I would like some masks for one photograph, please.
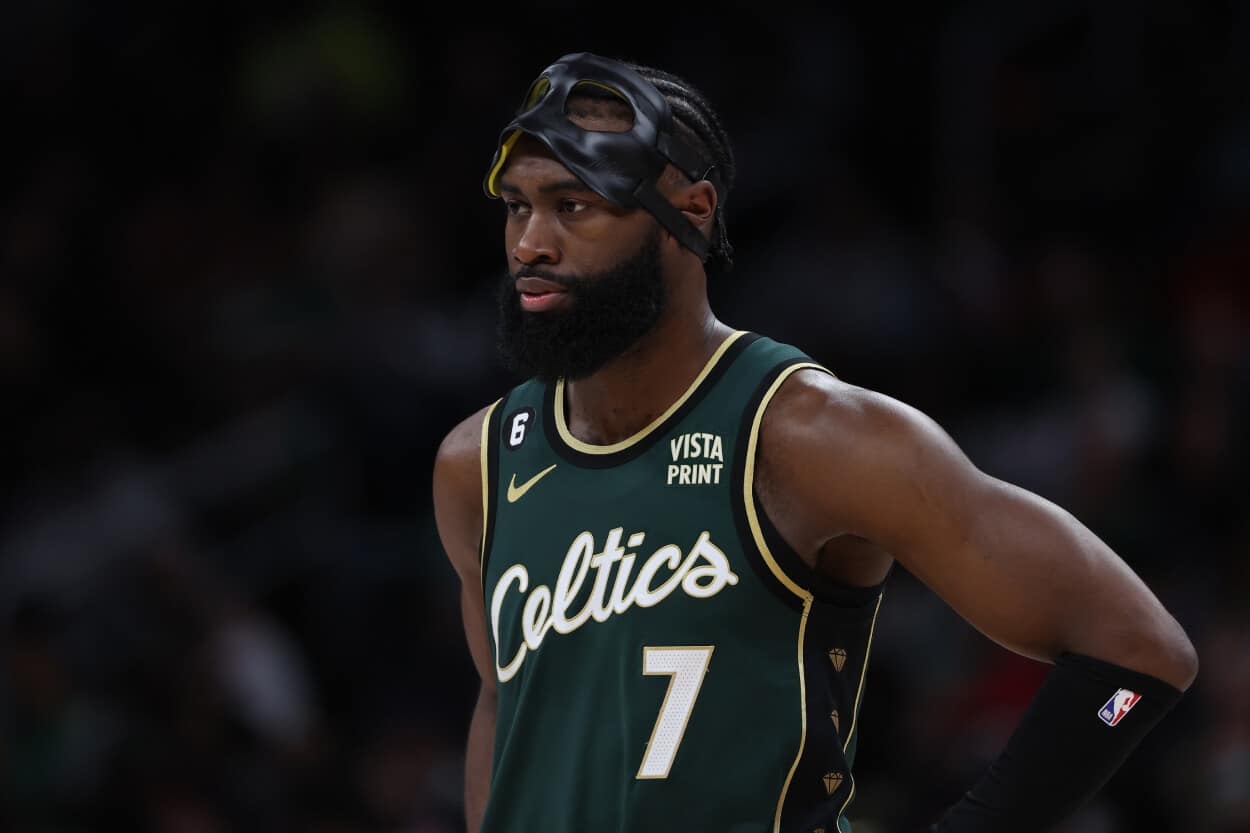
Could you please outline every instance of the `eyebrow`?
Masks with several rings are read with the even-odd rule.
[[[591,190],[582,182],[574,177],[542,184],[538,188],[539,193],[546,194],[563,191],[570,191],[587,192]],[[497,187],[500,192],[521,193],[521,189],[515,185],[501,180]]]

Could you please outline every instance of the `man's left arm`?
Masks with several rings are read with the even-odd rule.
[[[1072,515],[1044,498],[980,472],[935,422],[908,404],[807,371],[785,382],[760,440],[771,478],[783,478],[790,505],[801,506],[809,529],[822,528],[829,541],[843,534],[864,537],[887,551],[983,634],[1016,653],[1055,664],[998,761],[936,827],[941,833],[1046,830],[1090,797],[1106,782],[1150,728],[1171,708],[1197,674],[1197,655],[1180,625],[1130,567]],[[1103,705],[1110,703],[1114,713],[1099,720]]]

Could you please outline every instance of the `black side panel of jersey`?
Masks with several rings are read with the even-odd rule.
[[[866,678],[865,670],[871,646],[872,633],[881,596],[879,588],[874,598],[857,610],[824,604],[813,604],[809,613],[807,638],[804,645],[807,721],[806,745],[793,779],[782,821],[782,831],[805,831],[823,826],[828,831],[837,830],[838,819],[851,801],[854,792],[852,742]]]

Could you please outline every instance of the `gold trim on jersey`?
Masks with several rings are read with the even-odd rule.
[[[883,591],[879,596],[873,615],[868,638],[865,647],[864,658],[859,682],[852,709],[852,722],[843,746],[843,753],[844,757],[854,735],[856,728],[861,696],[863,691],[877,618],[884,595]],[[853,775],[851,775],[851,788],[845,801],[839,810],[836,818],[840,819],[855,796],[856,786]]]
[[[772,573],[784,586],[805,602],[811,602],[812,594],[792,579],[783,571],[771,552],[763,534],[755,508],[754,493],[754,482],[755,462],[759,432],[763,416],[771,400],[784,381],[794,372],[804,369],[816,369],[828,373],[827,369],[817,363],[805,362],[792,365],[784,369],[773,382],[764,395],[756,411],[749,435],[743,484],[745,500],[744,504],[747,520],[759,552]]]
[[[799,676],[799,708],[801,720],[801,732],[798,750],[782,787],[775,812],[774,833],[780,833],[784,805],[793,776],[802,758],[806,743],[807,721],[804,645],[805,631],[814,596],[787,576],[776,561],[764,537],[754,505],[753,483],[759,430],[765,410],[782,383],[795,371],[806,368],[826,370],[816,363],[798,363],[783,370],[765,393],[755,413],[749,435],[743,484],[746,516],[757,548],[772,574],[789,590],[801,599],[803,603],[797,642],[797,660]]]
[[[604,455],[620,452],[638,443],[652,433],[685,403],[700,386],[725,353],[747,331],[735,331],[723,341],[688,388],[667,410],[648,425],[630,437],[609,445],[595,445],[584,442],[572,435],[567,426],[565,415],[565,382],[562,378],[556,382],[554,394],[554,420],[558,435],[568,446],[583,453]]]
[[[805,369],[819,370],[833,376],[832,372],[818,363],[800,362],[783,369],[764,394],[754,416],[748,439],[743,485],[745,513],[756,547],[775,578],[804,602],[799,632],[798,651],[801,726],[802,730],[798,752],[784,783],[775,814],[774,833],[779,833],[784,805],[791,781],[804,752],[807,726],[806,689],[803,649],[805,628],[814,598],[812,593],[786,574],[773,555],[765,537],[755,508],[754,491],[755,462],[758,448],[759,433],[765,411],[784,381],[795,372]],[[883,594],[880,594],[874,613],[859,684],[854,703],[854,716],[843,749],[844,755],[856,727],[858,707],[862,692],[872,635]],[[855,793],[855,779],[848,773],[851,783],[847,798],[839,812],[839,817],[850,803]],[[831,651],[831,660],[837,663]]]
[[[482,512],[481,533],[479,547],[479,574],[484,586],[485,579],[483,566],[486,553],[486,538],[488,527],[490,500],[490,491],[495,484],[490,483],[489,472],[489,455],[490,425],[494,410],[502,402],[500,397],[486,409],[482,423],[479,455],[480,459],[480,471],[482,487]]]
[[[860,678],[852,708],[852,721],[843,746],[844,755],[849,746],[857,727],[858,713],[871,651],[877,618],[884,595],[883,591],[878,597],[871,622],[869,635],[865,646]]]
[[[804,650],[805,631],[813,599],[809,593],[804,600],[798,631],[797,646],[797,661],[799,677],[799,698],[801,725],[800,741],[796,755],[783,784],[776,808],[773,833],[780,833],[783,808],[790,784],[804,752],[807,726]]]
[[[850,776],[851,787],[848,793],[847,798],[839,810],[837,816],[835,816],[835,829],[841,830],[840,822],[844,815],[846,809],[852,801],[856,792],[856,784],[853,776],[848,772]]]

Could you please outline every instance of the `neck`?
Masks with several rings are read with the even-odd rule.
[[[652,330],[627,351],[587,378],[565,383],[565,402],[568,430],[581,441],[599,445],[608,445],[626,439],[652,423],[683,395],[724,340],[734,331],[714,317],[704,294],[692,304],[673,304]]]

